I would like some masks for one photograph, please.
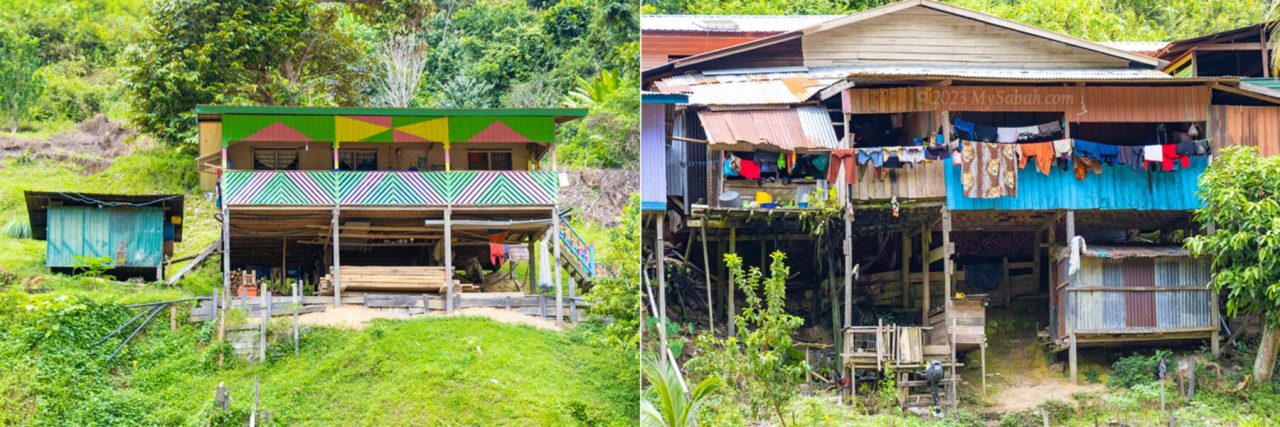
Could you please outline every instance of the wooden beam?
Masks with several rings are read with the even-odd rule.
[[[903,309],[908,309],[910,304],[910,284],[909,280],[910,276],[911,239],[908,229],[901,232],[901,257],[900,259],[902,295],[901,301]]]
[[[951,305],[951,301],[953,296],[952,289],[952,285],[954,270],[954,266],[952,261],[951,252],[953,250],[951,240],[952,220],[950,210],[944,207],[942,212],[943,230],[944,265],[944,306],[949,310]]]
[[[1202,52],[1211,51],[1239,51],[1260,50],[1264,49],[1263,44],[1258,42],[1242,42],[1240,43],[1221,43],[1198,45],[1195,49]]]
[[[709,255],[708,242],[706,234],[706,228],[700,228],[702,252],[704,261],[703,266],[708,308],[707,310],[708,316],[708,328],[714,336],[714,317],[715,313],[714,308],[712,291],[713,287],[711,277],[711,266],[709,260]]]
[[[340,231],[340,206],[334,206],[332,210],[332,220],[333,258],[332,271],[333,269],[332,279],[334,291],[334,305],[335,309],[341,307],[341,269],[340,254],[341,250]]]
[[[667,341],[667,316],[665,284],[665,256],[664,227],[665,211],[662,215],[658,215],[655,220],[655,253],[657,258],[658,306],[658,327],[660,339],[660,351],[665,353],[669,349]]]
[[[728,318],[728,333],[731,337],[736,336],[736,323],[735,318],[736,314],[735,297],[736,286],[735,281],[736,279],[730,270],[728,276],[729,283],[727,296]],[[736,228],[729,228],[729,253],[737,254],[736,246],[737,238]]]
[[[929,224],[922,225],[921,240],[922,253],[926,255],[921,257],[922,275],[922,309],[921,307],[922,316],[921,325],[928,325],[928,314],[930,307],[930,294],[929,281],[930,265],[932,261],[928,255],[931,251],[928,249],[931,245],[931,232]]]

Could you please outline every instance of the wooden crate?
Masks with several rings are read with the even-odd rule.
[[[930,314],[930,325],[932,329],[930,335],[930,344],[937,345],[949,345],[951,337],[954,332],[956,349],[961,352],[977,348],[986,343],[985,330],[985,312],[986,300],[979,298],[967,298],[965,299],[953,299],[950,311],[944,305],[934,309]],[[954,322],[954,330],[951,329]]]

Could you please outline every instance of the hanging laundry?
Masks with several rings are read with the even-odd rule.
[[[883,167],[886,169],[900,169],[903,167],[903,163],[900,157],[900,153],[903,147],[883,147],[884,159]]]
[[[1017,136],[1017,141],[1022,142],[1029,141],[1034,139],[1038,137],[1040,133],[1038,126],[1029,126],[1025,127],[1020,127],[1014,128]]]
[[[857,164],[865,164],[869,163],[875,167],[882,167],[884,163],[884,156],[883,149],[879,147],[874,147],[870,148],[857,148]]]
[[[899,157],[904,163],[913,164],[923,162],[925,159],[924,147],[917,146],[913,147],[904,147]]]
[[[962,184],[964,196],[972,198],[994,198],[1017,195],[1017,159],[1019,152],[1019,146],[1007,144],[997,144],[969,141],[961,152],[962,164]]]
[[[1014,143],[1018,141],[1019,133],[1019,128],[1001,127],[997,129],[997,138],[996,142],[1005,143]]]
[[[855,155],[855,149],[842,148],[832,150],[830,157],[834,164],[828,169],[827,178],[828,183],[835,183],[838,178],[840,170],[845,170],[845,184],[852,185],[856,183],[856,174],[854,169]]]
[[[1166,144],[1161,146],[1162,152],[1162,170],[1168,172],[1174,170],[1174,162],[1180,162],[1181,168],[1186,170],[1190,165],[1188,156],[1177,152],[1177,148],[1178,144]]]
[[[1145,145],[1143,148],[1143,169],[1147,169],[1162,166],[1164,160],[1163,149],[1161,145]]]
[[[1040,137],[1045,137],[1047,138],[1056,136],[1062,132],[1062,127],[1060,121],[1054,121],[1042,124],[1037,126]]]
[[[932,144],[927,147],[925,153],[925,158],[929,160],[937,160],[946,159],[951,157],[951,150],[948,144],[942,143],[944,144]]]
[[[1056,159],[1063,170],[1067,171],[1071,159],[1073,140],[1069,139],[1061,139],[1050,142],[1053,146]]]
[[[762,151],[754,151],[752,161],[759,165],[761,173],[777,173],[778,169],[778,160],[780,157],[779,153]]]
[[[828,168],[830,161],[830,157],[823,155],[814,155],[812,156],[805,156],[809,159],[809,163],[816,169],[820,172],[826,172]]]
[[[507,254],[506,241],[510,231],[504,231],[498,232],[490,230],[488,235],[489,241],[489,254],[493,265],[501,267]]]
[[[958,133],[965,133],[964,138],[978,139],[975,133],[975,123],[958,118],[954,119],[954,130]]]
[[[1029,158],[1034,157],[1036,167],[1043,175],[1049,175],[1052,168],[1052,164],[1056,157],[1054,148],[1052,142],[1045,142],[1041,143],[1029,143],[1019,144],[1021,152],[1021,157],[1019,165],[1019,169],[1025,169]]]
[[[1207,138],[1201,140],[1186,141],[1177,143],[1177,153],[1181,155],[1192,156],[1203,156],[1209,154],[1210,148]]]
[[[1117,163],[1130,166],[1132,170],[1141,170],[1143,166],[1143,146],[1117,146]]]
[[[740,159],[735,156],[731,155],[725,160],[723,167],[723,172],[724,176],[729,177],[740,177]]]
[[[997,127],[981,125],[975,125],[975,137],[977,141],[992,142],[996,142],[999,137]]]
[[[1096,175],[1100,175],[1102,172],[1102,162],[1099,160],[1087,157],[1075,156],[1073,160],[1073,171],[1077,180],[1083,181],[1086,175],[1086,172],[1091,170]]]
[[[1075,154],[1085,157],[1104,162],[1108,164],[1113,164],[1118,156],[1119,149],[1113,145],[1105,144],[1079,139],[1074,140],[1073,146]]]
[[[740,161],[740,173],[743,178],[751,180],[759,180],[761,176],[761,167],[752,160],[742,159]]]

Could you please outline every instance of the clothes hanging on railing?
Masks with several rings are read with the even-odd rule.
[[[1018,145],[967,141],[961,153],[962,160],[961,169],[962,175],[961,179],[964,196],[972,198],[994,198],[1017,195],[1017,165],[1019,150]]]
[[[1019,169],[1025,168],[1029,158],[1034,157],[1036,168],[1043,174],[1047,176],[1052,169],[1053,162],[1055,159],[1055,151],[1052,143],[1047,142],[1041,143],[1031,143],[1019,144],[1021,157],[1019,165]]]
[[[853,186],[856,182],[856,173],[854,168],[856,153],[855,149],[842,148],[832,150],[830,157],[830,164],[827,175],[827,182],[834,183],[837,181],[840,171],[844,169],[845,177],[845,184]]]

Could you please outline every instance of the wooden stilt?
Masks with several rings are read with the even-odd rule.
[[[901,268],[901,280],[902,294],[901,301],[903,309],[908,309],[910,305],[910,271],[911,245],[911,238],[909,230],[905,229],[901,233],[901,256],[900,260]]]
[[[854,269],[853,262],[852,233],[852,225],[853,217],[851,209],[846,209],[844,221],[844,239],[843,244],[845,277],[844,278],[844,299],[843,326],[848,329],[851,325],[852,313],[852,293]]]
[[[452,229],[451,206],[447,206],[443,214],[444,225],[443,228],[443,244],[444,248],[443,253],[445,270],[446,292],[446,297],[445,306],[447,315],[451,315],[454,310],[454,290],[453,286],[455,270],[453,263],[452,242]]]
[[[921,237],[921,256],[922,282],[922,305],[921,310],[922,316],[920,325],[925,326],[929,325],[928,317],[928,313],[930,306],[930,264],[929,255],[931,247],[931,232],[929,224],[925,224],[922,228]]]
[[[292,284],[292,291],[294,308],[293,315],[293,336],[295,356],[299,354],[299,314],[302,308],[300,285],[297,281]],[[424,310],[426,310],[426,306],[424,303]]]
[[[553,231],[551,242],[553,250],[553,275],[555,283],[556,301],[556,323],[557,327],[562,327],[564,322],[564,313],[563,290],[561,271],[561,259],[560,219],[558,213],[558,205],[553,207],[553,217],[552,219]]]
[[[1077,341],[1075,333],[1071,332],[1069,336],[1069,374],[1071,385],[1078,385],[1077,372]]]
[[[334,294],[334,308],[341,308],[341,293],[342,287],[341,283],[340,240],[340,207],[335,206],[332,212],[332,227],[333,253],[332,276],[332,283]]]
[[[954,269],[952,258],[953,250],[951,239],[952,220],[950,210],[944,207],[942,211],[942,216],[943,228],[942,232],[943,236],[944,272],[944,305],[949,310],[953,296],[952,288]]]
[[[1032,274],[1034,278],[1035,285],[1035,289],[1039,291],[1044,289],[1041,271],[1042,252],[1041,243],[1041,231],[1037,230],[1035,233],[1033,247],[1033,255]]]
[[[222,209],[222,240],[223,282],[222,301],[218,297],[217,292],[215,289],[214,301],[215,307],[219,313],[218,336],[218,340],[220,344],[225,342],[226,314],[227,305],[226,300],[230,293],[231,260],[230,249],[230,243],[229,208],[224,198]],[[218,367],[221,368],[223,364],[223,353],[219,351],[218,358]],[[224,169],[225,167],[226,155],[224,147],[223,153]]]
[[[736,310],[735,303],[736,279],[730,270],[728,277],[729,284],[727,297],[728,319],[728,332],[729,336],[736,336]],[[729,233],[729,252],[737,255],[736,246],[736,227],[731,227]]]
[[[703,257],[703,266],[707,298],[708,330],[714,334],[714,316],[715,314],[713,302],[714,301],[712,292],[713,286],[711,275],[711,267],[709,255],[708,243],[706,235],[706,223],[699,227]]]
[[[984,396],[986,395],[987,391],[987,378],[985,364],[985,351],[987,346],[984,342],[980,347],[981,362],[982,388]]]
[[[658,305],[658,325],[661,351],[665,353],[668,349],[667,336],[667,316],[665,282],[665,271],[664,224],[665,215],[660,215],[656,217],[655,226],[655,248],[654,253],[657,259]]]

